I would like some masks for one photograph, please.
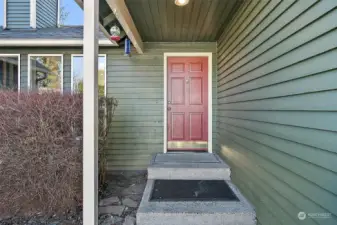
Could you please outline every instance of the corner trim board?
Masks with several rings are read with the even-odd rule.
[[[7,0],[2,0],[4,1],[3,4],[4,2],[3,8],[4,6],[3,10],[4,14],[3,23],[3,29],[6,29],[7,25]]]
[[[36,29],[36,0],[30,0],[30,26],[34,29]]]
[[[199,57],[201,56],[208,57],[208,153],[212,153],[212,141],[213,135],[212,130],[213,132],[212,117],[213,110],[212,107],[212,77],[213,73],[212,68],[212,53],[210,52],[189,52],[191,53],[183,52],[179,52],[175,53],[173,52],[171,53],[164,53],[164,125],[164,144],[163,149],[164,149],[163,153],[167,153],[167,146],[168,142],[167,137],[167,68],[168,70],[167,61],[168,57]]]
[[[60,15],[61,17],[60,13],[61,14],[60,8],[61,6],[60,5],[60,1],[62,0],[57,0],[57,27],[60,27],[61,23],[60,25]]]

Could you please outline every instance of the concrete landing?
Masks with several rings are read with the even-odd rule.
[[[167,202],[164,201],[158,202],[149,201],[154,181],[150,179],[147,183],[140,206],[137,213],[137,225],[211,225],[255,225],[256,223],[254,209],[238,190],[230,181],[226,181],[239,200],[240,201],[204,201],[174,202],[171,201]]]
[[[196,180],[200,180],[204,179],[211,180],[230,180],[230,169],[216,154],[206,153],[167,153],[165,154],[157,154],[152,158],[151,164],[148,168],[148,179],[175,179]]]

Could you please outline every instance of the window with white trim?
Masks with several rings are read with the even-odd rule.
[[[0,88],[3,89],[8,89],[17,91],[20,87],[20,56],[18,55],[14,55],[0,54]]]
[[[72,89],[73,93],[82,93],[83,91],[83,56],[81,55],[72,55],[72,72],[71,70],[72,78]],[[106,92],[106,62],[106,55],[99,55],[98,62],[98,86],[99,96],[105,96]]]
[[[61,92],[62,94],[63,88],[63,55],[29,55],[29,84],[30,90],[34,91],[43,92],[50,91]]]

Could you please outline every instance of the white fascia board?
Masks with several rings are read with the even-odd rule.
[[[79,40],[51,39],[0,39],[0,46],[83,46],[83,40]],[[114,43],[109,40],[99,40],[99,46],[118,46],[118,44]]]

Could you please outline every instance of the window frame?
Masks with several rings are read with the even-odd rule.
[[[61,70],[61,89],[60,93],[63,94],[64,92],[64,83],[63,85],[64,79],[64,55],[62,54],[28,54],[27,58],[28,62],[28,73],[27,86],[27,90],[30,91],[31,91],[30,83],[31,75],[31,60],[30,62],[31,57],[38,56],[45,57],[52,56],[61,57],[61,65],[62,63]]]
[[[83,59],[83,54],[71,54],[71,93],[73,93],[74,89],[73,84],[74,86],[74,80],[73,82],[74,77],[74,73],[73,69],[74,59],[76,57],[82,57]],[[104,95],[106,98],[107,94],[107,63],[107,54],[98,54],[98,57],[104,57],[105,64],[104,77]]]
[[[18,83],[18,87],[17,88],[18,92],[20,92],[21,84],[21,54],[4,54],[0,53],[0,56],[7,57],[17,57],[18,59],[18,75],[17,79]]]

